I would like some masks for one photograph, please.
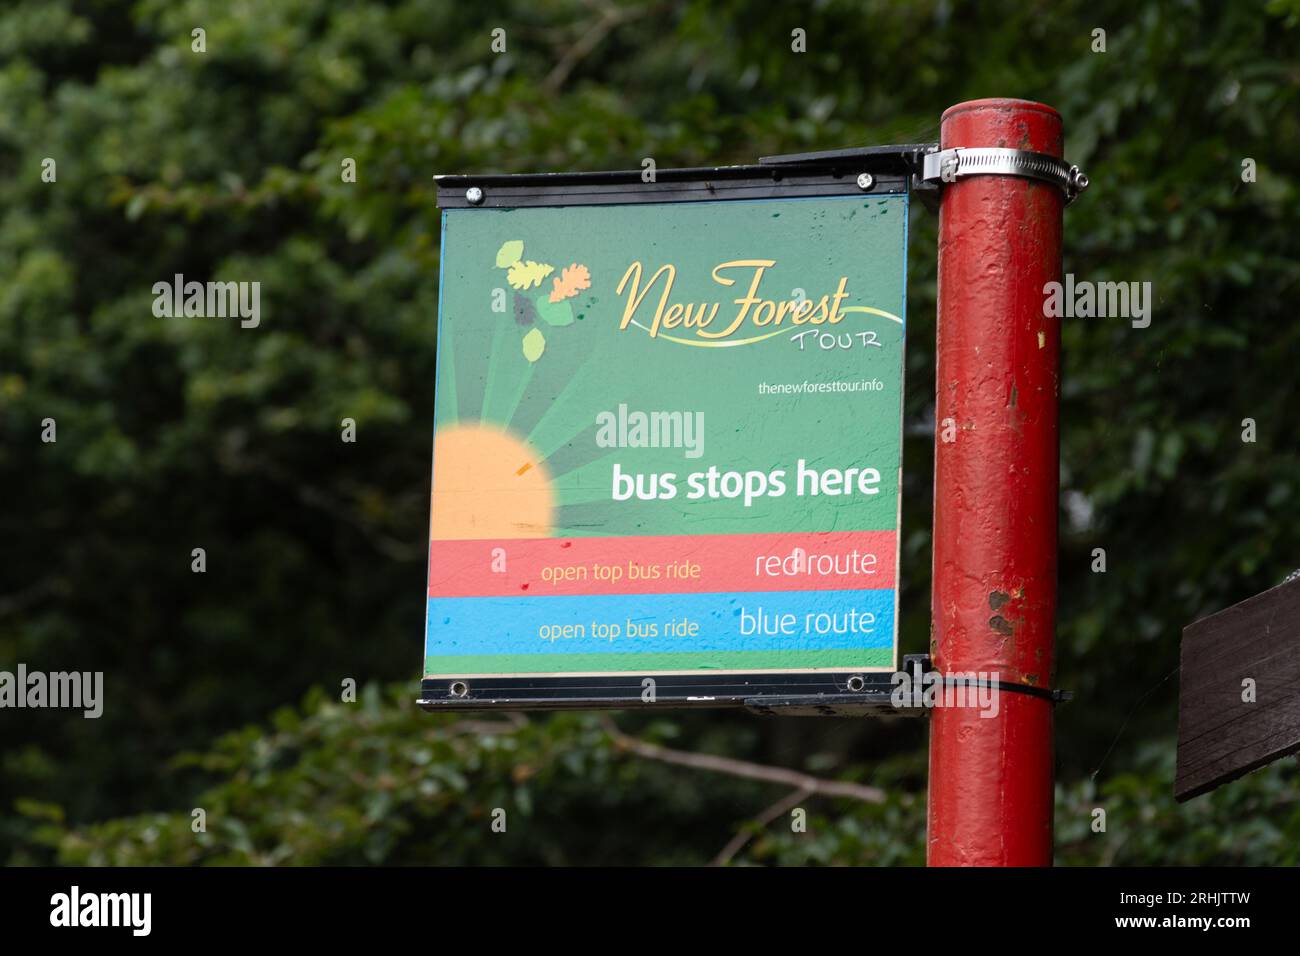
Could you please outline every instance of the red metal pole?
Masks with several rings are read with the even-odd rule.
[[[1044,283],[1060,280],[1063,195],[1050,183],[1003,175],[962,177],[942,186],[939,228],[935,478],[931,657],[940,673],[997,672],[999,680],[1049,688],[1053,674],[1059,449],[1058,440],[1059,330],[1056,320],[1044,317]],[[932,712],[928,820],[929,865],[1051,865],[1052,855],[1053,779],[1053,704],[1047,699],[1003,690],[995,718],[970,707],[938,707]],[[1036,102],[988,98],[952,106],[942,117],[940,147],[1006,147],[1062,156],[1062,121],[1057,111]]]

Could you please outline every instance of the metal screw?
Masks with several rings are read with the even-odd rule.
[[[478,205],[482,203],[484,199],[484,194],[481,188],[477,187],[470,187],[466,192],[465,197],[468,202],[473,205]]]
[[[871,189],[874,183],[874,177],[869,173],[862,173],[857,176],[856,182],[859,188],[864,191]]]
[[[449,695],[458,698],[462,698],[466,696],[469,689],[467,683],[463,681],[453,681],[449,687]]]
[[[865,681],[863,677],[855,675],[848,678],[847,683],[847,689],[851,692],[861,692],[865,687]]]
[[[1077,165],[1071,165],[1067,174],[1066,197],[1067,205],[1073,202],[1081,192],[1088,188],[1089,179]]]

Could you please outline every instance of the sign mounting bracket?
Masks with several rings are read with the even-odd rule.
[[[922,161],[921,180],[927,183],[939,184],[974,175],[1000,175],[1034,179],[1052,184],[1061,189],[1068,205],[1088,186],[1089,180],[1079,167],[1049,154],[1025,150],[996,147],[955,147],[925,154]]]
[[[440,175],[434,177],[440,209],[517,208],[785,198],[866,194],[883,195],[904,193],[923,186],[918,177],[922,157],[937,144],[912,144],[908,145],[845,149],[762,157],[757,164],[692,168],[659,168],[647,182],[649,170],[499,174]]]

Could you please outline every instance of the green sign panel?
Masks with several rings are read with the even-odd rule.
[[[501,209],[453,209],[444,211],[425,665],[428,678],[849,673],[894,671],[895,655],[907,197],[903,194]]]

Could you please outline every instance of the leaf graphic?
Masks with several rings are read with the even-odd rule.
[[[578,291],[589,288],[591,284],[590,273],[587,266],[575,263],[563,269],[560,276],[554,279],[549,301],[555,303],[575,296]]]
[[[510,266],[507,275],[507,281],[511,287],[517,290],[523,290],[538,286],[547,275],[554,271],[553,266],[530,260],[526,262],[516,262]]]
[[[531,326],[537,322],[538,314],[536,307],[530,298],[521,294],[516,294],[514,298],[514,317],[517,324],[524,327]]]
[[[547,293],[543,293],[536,298],[536,314],[549,325],[555,327],[568,326],[574,322],[572,304],[568,301],[557,301],[553,298],[548,298]]]
[[[524,337],[522,341],[522,348],[524,356],[530,363],[534,363],[542,356],[545,346],[545,337],[539,329],[533,328]]]
[[[508,268],[521,260],[523,249],[523,242],[519,240],[512,240],[504,243],[497,252],[495,261],[498,268]]]

